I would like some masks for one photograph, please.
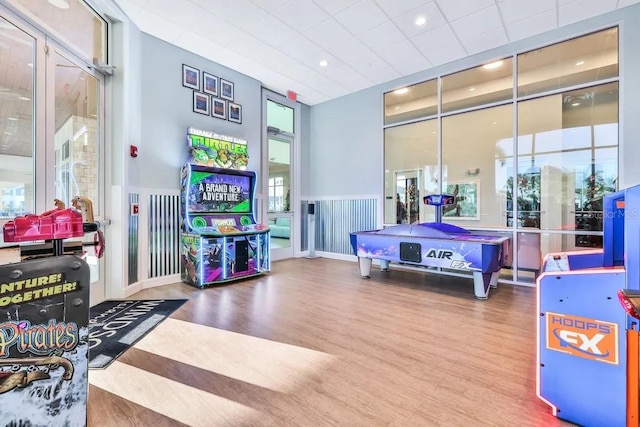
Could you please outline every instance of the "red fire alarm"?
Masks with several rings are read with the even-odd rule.
[[[139,213],[139,204],[135,203],[131,204],[131,215],[133,216],[137,216]]]
[[[138,148],[136,146],[132,145],[130,145],[130,156],[134,158],[138,156]]]
[[[287,93],[288,100],[289,99],[295,101],[297,100],[297,93],[293,91],[288,90]]]

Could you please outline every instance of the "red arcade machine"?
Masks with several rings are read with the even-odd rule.
[[[256,182],[255,172],[245,170],[247,163],[247,146],[245,140],[189,128],[187,140],[191,151],[191,158],[181,171],[181,214],[182,278],[184,282],[201,288],[207,286],[262,274],[270,270],[270,236],[268,226],[255,222],[254,194]]]

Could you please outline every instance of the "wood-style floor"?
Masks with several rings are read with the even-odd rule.
[[[500,284],[487,301],[474,300],[471,280],[398,270],[384,273],[374,268],[371,279],[361,280],[356,263],[319,258],[274,262],[272,274],[223,286],[201,290],[180,284],[146,290],[133,298],[191,298],[182,307],[106,369],[89,371],[88,426],[404,426],[548,426],[567,425],[550,416],[550,409],[535,397],[535,294],[534,289]]]

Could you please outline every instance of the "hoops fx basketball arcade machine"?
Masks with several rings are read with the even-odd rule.
[[[247,145],[246,140],[188,128],[188,142],[191,153],[189,161],[181,170],[181,214],[182,278],[184,282],[201,288],[210,285],[262,274],[270,270],[269,227],[254,221],[254,193],[256,182],[255,172],[245,170],[247,165]]]
[[[548,254],[543,261],[543,273],[537,280],[537,395],[552,408],[553,414],[562,419],[585,426],[638,426],[640,342],[640,311],[638,305],[640,297],[640,185],[604,196],[603,250]]]

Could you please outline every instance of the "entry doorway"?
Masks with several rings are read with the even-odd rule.
[[[271,131],[268,136],[268,156],[269,162],[268,173],[267,216],[270,229],[272,259],[285,259],[294,257],[294,247],[293,243],[294,231],[294,218],[292,206],[292,184],[291,163],[293,143],[293,137],[282,132],[278,133]]]

